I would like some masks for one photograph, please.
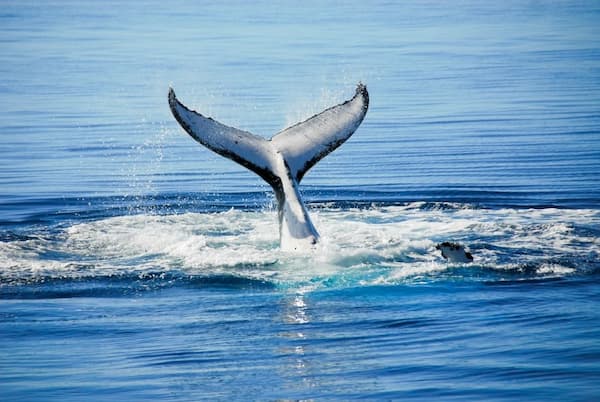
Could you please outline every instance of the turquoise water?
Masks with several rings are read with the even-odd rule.
[[[282,4],[234,2],[219,5],[186,2],[102,3],[3,1],[0,16],[0,400],[156,400],[592,400],[600,398],[600,240],[600,6],[594,2],[459,2],[450,7],[444,2],[367,2]],[[296,256],[279,251],[277,214],[270,188],[251,172],[200,147],[183,132],[169,112],[166,93],[171,85],[184,103],[227,124],[267,136],[352,96],[359,80],[368,85],[371,106],[364,122],[348,142],[311,169],[300,186],[322,240],[315,252]],[[442,259],[434,245],[447,240],[465,244],[475,257],[472,264],[451,264]]]

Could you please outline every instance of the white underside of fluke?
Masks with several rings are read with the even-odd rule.
[[[245,131],[227,126],[189,109],[178,101],[173,90],[169,91],[169,105],[174,116],[187,133],[200,143],[213,151],[238,163],[256,173],[271,185],[277,197],[280,227],[280,245],[283,250],[292,251],[300,251],[309,249],[317,243],[319,236],[302,201],[298,188],[299,184],[306,172],[320,160],[338,147],[354,133],[366,115],[369,100],[367,89],[363,84],[358,84],[354,98],[330,108],[302,122],[285,129],[268,140]]]

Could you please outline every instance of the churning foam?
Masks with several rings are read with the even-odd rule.
[[[467,245],[473,252],[475,260],[472,268],[465,266],[461,268],[513,272],[520,267],[534,267],[535,276],[560,276],[576,273],[582,262],[598,266],[599,239],[584,228],[597,227],[600,220],[599,212],[592,210],[516,210],[512,209],[490,210],[463,208],[424,209],[414,204],[410,205],[364,209],[346,209],[324,208],[313,211],[314,222],[321,232],[322,240],[316,250],[302,256],[283,252],[278,249],[278,234],[276,213],[271,211],[248,212],[235,210],[219,213],[190,213],[175,215],[143,215],[121,216],[75,224],[56,233],[43,233],[0,243],[0,279],[11,281],[41,278],[71,278],[164,272],[195,276],[230,275],[267,281],[283,286],[351,286],[400,282],[409,278],[432,277],[457,267],[445,262],[434,248],[437,243],[443,241],[456,241]]]

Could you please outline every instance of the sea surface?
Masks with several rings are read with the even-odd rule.
[[[209,2],[180,1],[102,2],[2,0],[0,4],[0,401],[396,400],[600,401],[600,3],[596,1]],[[316,250],[296,255],[279,251],[277,213],[272,191],[258,176],[200,146],[185,134],[168,111],[167,94],[170,85],[184,104],[222,122],[268,138],[284,128],[351,97],[359,81],[368,86],[371,109],[352,139],[309,171],[300,188],[322,239]],[[445,261],[435,246],[444,241],[463,243],[474,256],[472,264]]]

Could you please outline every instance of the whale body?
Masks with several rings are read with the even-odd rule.
[[[298,186],[309,169],[347,140],[356,131],[368,111],[369,97],[366,86],[359,82],[354,96],[345,102],[332,107],[304,121],[284,129],[268,140],[248,132],[222,124],[211,118],[189,109],[178,100],[172,87],[169,91],[169,106],[175,118],[186,132],[196,141],[213,151],[236,162],[257,174],[271,186],[275,193],[278,204],[278,212],[281,249],[287,251],[300,251],[311,248],[318,242],[319,234],[311,221],[307,210],[302,201]]]

